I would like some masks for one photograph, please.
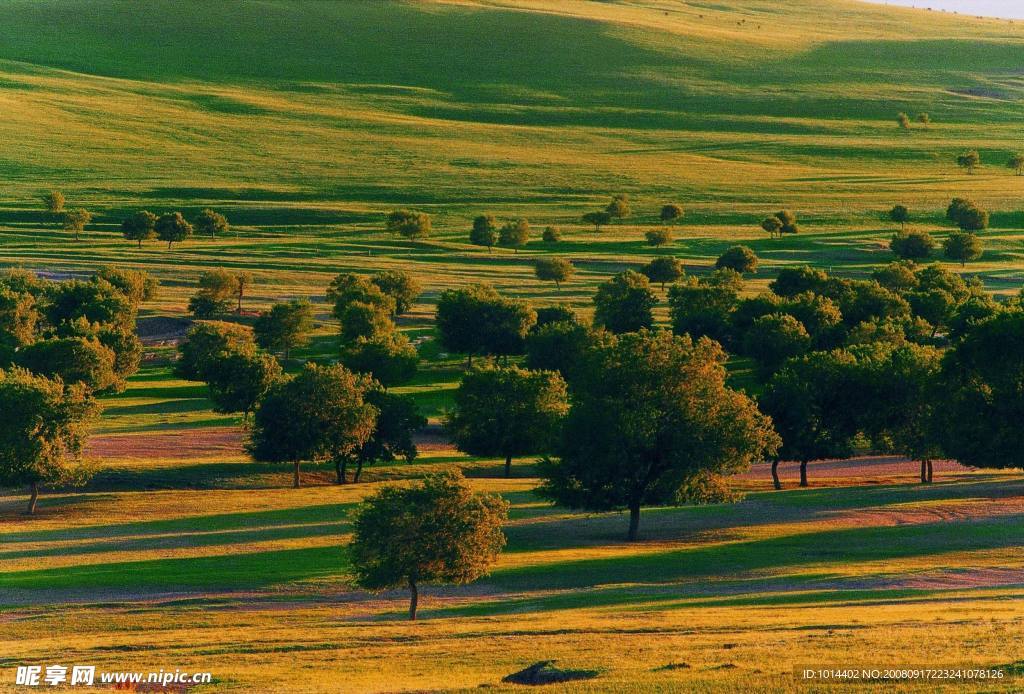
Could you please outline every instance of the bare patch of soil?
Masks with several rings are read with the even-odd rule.
[[[90,438],[86,451],[88,457],[103,459],[127,459],[150,458],[189,459],[244,455],[243,444],[243,432],[235,427],[212,427],[203,429],[175,432],[156,432],[152,433],[97,435]]]

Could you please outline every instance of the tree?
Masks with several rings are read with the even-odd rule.
[[[34,295],[14,291],[0,284],[0,369],[4,367],[13,360],[16,351],[34,342],[37,336],[37,327],[41,318]]]
[[[416,620],[419,586],[424,583],[465,584],[487,574],[507,541],[500,527],[506,521],[508,504],[498,496],[474,494],[458,472],[429,476],[414,487],[384,487],[363,502],[353,521],[353,537],[348,548],[356,585],[375,592],[407,585],[410,591],[409,619]]]
[[[400,315],[408,312],[422,291],[422,286],[408,273],[402,270],[382,270],[371,276],[370,281],[380,289],[383,294],[391,299],[394,304],[393,315]]]
[[[781,223],[780,234],[794,234],[799,233],[799,229],[796,215],[792,212],[788,210],[781,210],[775,213],[775,217],[778,218]]]
[[[107,265],[96,271],[94,277],[106,281],[127,298],[133,307],[137,309],[142,303],[153,299],[159,286],[159,281],[144,271],[136,271],[117,266]]]
[[[413,462],[419,453],[413,441],[413,434],[427,425],[427,419],[420,414],[415,402],[411,397],[394,394],[370,387],[366,392],[364,397],[378,412],[372,434],[362,446],[357,449],[355,456],[357,466],[352,480],[358,484],[364,465],[378,461],[391,462],[400,458],[407,463]],[[339,484],[347,483],[344,460],[337,468]]]
[[[215,237],[220,234],[228,233],[230,227],[228,221],[225,216],[210,209],[205,209],[195,218],[194,227],[198,233]]]
[[[903,130],[910,130],[910,120],[909,116],[905,113],[902,112],[897,115],[897,119],[898,127]]]
[[[930,116],[927,112],[921,112],[916,116],[916,121],[921,124],[926,128],[930,125],[931,121]]]
[[[659,301],[650,287],[648,279],[643,275],[631,270],[626,270],[600,285],[593,299],[595,305],[594,324],[615,333],[631,332],[650,327],[653,323],[652,309]]]
[[[248,449],[255,460],[263,462],[288,463],[293,464],[293,487],[300,487],[300,463],[305,460],[320,461],[347,458],[368,440],[373,431],[378,410],[364,400],[364,393],[370,384],[365,378],[352,373],[340,365],[324,366],[307,363],[296,376],[276,382],[264,396],[255,411]]]
[[[45,290],[46,298],[43,308],[47,323],[59,333],[66,331],[64,327],[81,319],[90,324],[103,324],[135,331],[136,306],[132,300],[110,282],[100,277],[94,277],[88,281],[72,280],[48,285]]]
[[[519,248],[525,246],[529,239],[530,229],[529,222],[525,219],[521,218],[513,222],[509,222],[502,226],[499,232],[499,236],[498,245],[505,247],[513,248],[517,254]]]
[[[943,450],[962,464],[975,467],[1000,469],[1024,467],[1024,432],[1020,425],[1024,412],[1024,401],[1020,385],[1024,380],[1024,311],[1003,311],[973,326],[943,359],[941,377],[942,399],[939,405],[941,441]]]
[[[759,374],[763,380],[774,374],[788,359],[805,354],[811,346],[812,340],[805,326],[793,315],[776,313],[757,318],[745,335],[743,344],[744,354],[751,357],[757,362]]]
[[[552,226],[546,226],[542,233],[542,240],[546,243],[559,243],[562,239],[562,232],[558,227]]]
[[[232,323],[213,321],[202,321],[195,324],[187,333],[185,339],[177,346],[178,358],[174,366],[174,374],[180,378],[196,381],[208,381],[215,364],[229,353],[255,354],[256,350],[252,331],[249,327]]]
[[[601,226],[609,224],[611,222],[612,218],[611,214],[605,211],[598,211],[594,212],[589,212],[582,215],[582,220],[589,224],[593,224],[596,232],[600,231]]]
[[[578,384],[574,385],[574,399],[563,429],[558,459],[542,459],[539,472],[544,481],[539,493],[569,507],[600,511],[626,509],[630,511],[629,541],[637,540],[641,506],[676,504],[682,490],[695,480],[709,474],[724,475],[742,471],[753,461],[773,454],[779,443],[770,422],[747,396],[726,386],[725,352],[709,339],[695,342],[688,337],[645,331],[620,336],[590,350]]]
[[[386,230],[392,233],[397,233],[407,238],[414,240],[429,235],[431,231],[431,218],[427,213],[409,210],[397,210],[388,214],[386,221]]]
[[[392,318],[383,305],[375,303],[365,303],[361,301],[353,301],[345,307],[340,316],[341,327],[340,336],[343,345],[349,345],[361,340],[376,340],[394,332],[395,328]]]
[[[350,273],[344,273],[338,275],[333,279],[326,292],[326,299],[333,303],[333,315],[344,323],[344,317],[347,310],[352,304],[358,303],[374,307],[390,321],[390,317],[396,315],[398,310],[396,300],[387,294],[381,286],[371,278]],[[401,289],[394,288],[390,279],[381,282],[405,298]]]
[[[913,231],[909,232],[900,232],[894,235],[890,242],[890,248],[895,255],[904,260],[917,261],[929,258],[936,244],[930,235],[925,231]]]
[[[645,238],[647,245],[658,247],[672,244],[674,240],[672,233],[667,229],[664,228],[660,229],[653,229],[645,232]]]
[[[526,338],[526,353],[525,366],[529,369],[537,371],[557,371],[571,385],[575,380],[576,374],[588,350],[603,338],[586,326],[574,322],[560,321],[547,324],[541,327]]]
[[[829,277],[824,271],[805,266],[787,267],[780,270],[774,281],[769,284],[769,289],[780,297],[793,297],[806,292],[824,293],[829,283]]]
[[[64,213],[63,228],[66,231],[73,232],[76,241],[80,239],[80,234],[92,218],[92,214],[83,208],[71,210]]]
[[[835,350],[830,352],[814,352],[791,361],[773,376],[759,402],[763,411],[770,416],[782,441],[779,456],[800,462],[800,487],[807,487],[807,465],[809,461],[825,458],[846,458],[852,454],[852,440],[858,427],[855,419],[856,387],[856,359],[846,350]],[[781,489],[777,471],[778,457],[771,464],[775,489]]]
[[[219,268],[201,273],[198,283],[198,291],[189,301],[189,310],[196,318],[205,319],[229,312],[233,303],[238,300],[239,292],[239,279],[237,275],[223,268]]]
[[[536,313],[525,302],[504,298],[490,285],[481,284],[462,289],[450,289],[442,292],[436,307],[436,325],[442,346],[449,351],[468,355],[471,365],[473,355],[479,354],[502,355],[522,354],[525,337],[536,322]]]
[[[960,263],[963,267],[968,262],[980,258],[983,252],[983,246],[981,241],[974,233],[954,232],[949,235],[943,244],[944,255],[947,259]]]
[[[669,256],[661,256],[651,260],[648,264],[641,268],[640,272],[652,282],[659,283],[663,291],[666,284],[675,282],[684,275],[684,267],[682,262],[677,258]]]
[[[253,277],[252,273],[245,271],[235,272],[236,287],[235,288],[237,301],[236,306],[236,313],[240,315],[242,312],[242,304],[245,292],[253,284]]]
[[[123,390],[124,384],[115,371],[116,354],[94,338],[80,337],[66,337],[39,340],[19,350],[16,355],[17,364],[36,374],[51,378],[58,378],[66,384],[81,384],[96,393]]]
[[[220,354],[213,358],[211,368],[206,371],[211,399],[215,406],[216,411],[224,413],[241,412],[245,420],[271,388],[282,378],[282,369],[274,356],[261,352],[242,351]]]
[[[46,210],[52,213],[59,213],[64,210],[65,202],[65,196],[60,192],[55,190],[44,194],[41,197]]]
[[[688,334],[694,338],[707,336],[723,344],[730,344],[732,315],[738,305],[743,280],[734,270],[718,270],[706,278],[688,277],[686,281],[673,285],[668,292],[669,309],[673,332],[678,335]]]
[[[613,219],[619,219],[627,217],[631,214],[631,210],[629,202],[628,195],[624,194],[615,194],[612,198],[605,210]]]
[[[958,166],[966,170],[969,174],[973,174],[976,168],[981,165],[981,159],[979,153],[975,150],[968,150],[957,156],[956,163],[957,161]]]
[[[531,333],[535,332],[545,325],[552,323],[559,322],[578,323],[577,317],[574,311],[566,305],[560,304],[551,306],[537,307],[535,311],[537,317],[536,322],[531,329]]]
[[[534,264],[535,273],[537,278],[542,281],[554,281],[559,291],[561,283],[569,280],[575,273],[575,269],[570,261],[562,258],[553,257],[537,258]]]
[[[888,215],[890,220],[901,225],[901,229],[905,229],[905,225],[910,219],[910,213],[908,208],[901,204],[897,204],[889,211]]]
[[[561,421],[568,409],[566,383],[559,374],[549,371],[528,371],[515,367],[490,367],[469,371],[463,378],[453,397],[454,407],[446,418],[445,427],[458,449],[474,456],[502,456],[505,460],[505,477],[511,477],[511,463],[514,456],[547,453],[553,448]]]
[[[470,232],[470,242],[475,245],[488,247],[488,253],[498,241],[497,220],[493,215],[480,215],[474,219],[472,228]]]
[[[871,277],[885,288],[898,293],[903,293],[915,289],[919,286],[919,280],[917,276],[917,265],[910,260],[892,261],[885,266],[873,271]]]
[[[985,209],[974,206],[963,210],[958,221],[960,227],[962,231],[980,231],[988,228],[989,222],[989,214]]]
[[[737,245],[731,247],[720,255],[715,264],[716,269],[730,269],[742,274],[756,272],[758,264],[758,257],[751,248],[741,245]]]
[[[1007,167],[1015,171],[1018,176],[1024,175],[1024,153],[1013,153],[1010,157],[1007,163]]]
[[[781,237],[782,222],[775,216],[768,216],[760,224],[761,228],[768,233],[771,238]]]
[[[938,413],[944,398],[939,388],[940,354],[933,348],[906,343],[898,346],[877,343],[867,348],[859,361],[867,407],[862,408],[866,431],[877,447],[920,462],[920,478],[922,483],[930,483],[932,479],[932,460],[942,455],[937,424]]]
[[[156,221],[155,228],[158,238],[162,241],[166,241],[170,250],[173,242],[182,242],[193,235],[193,228],[191,224],[187,222],[180,212],[162,214]]]
[[[19,368],[0,370],[0,449],[0,487],[29,486],[31,491],[26,513],[35,514],[40,484],[62,484],[76,479],[75,464],[80,461],[90,425],[97,417],[99,407],[84,385],[66,385],[58,379],[50,379]]]
[[[395,330],[370,338],[360,337],[342,349],[341,361],[346,367],[355,372],[369,374],[385,388],[407,383],[415,376],[419,359],[418,353],[405,336]]]
[[[662,222],[667,223],[674,222],[682,218],[684,214],[684,209],[679,204],[666,204],[662,206],[659,217]]]
[[[267,350],[283,352],[283,358],[287,360],[292,349],[307,344],[309,340],[309,334],[313,328],[313,311],[310,303],[303,299],[294,299],[287,302],[274,304],[269,311],[261,313],[254,323],[253,328],[257,344]]]
[[[125,239],[131,241],[136,241],[140,249],[144,241],[153,239],[157,236],[155,226],[157,219],[156,214],[143,210],[134,213],[123,220],[121,227],[122,233]]]

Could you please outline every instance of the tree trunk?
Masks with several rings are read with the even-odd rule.
[[[300,461],[294,461],[293,478],[293,488],[300,488]]]
[[[38,496],[38,482],[31,482],[31,492],[26,513],[28,515],[34,515],[36,508]]]
[[[168,250],[172,249],[171,248],[172,242],[170,241],[168,241]]]
[[[780,461],[777,459],[772,460],[771,473],[772,475],[774,488],[781,491],[782,487],[778,474],[778,466]]]
[[[138,248],[141,249],[142,245],[142,240],[140,237],[138,240]]]
[[[418,591],[416,583],[413,579],[410,578],[408,583],[410,591],[409,619],[414,622],[416,619],[418,603]]]
[[[933,465],[932,460],[929,459],[927,462],[927,482],[932,484],[933,478]]]
[[[800,487],[808,487],[807,474],[807,467],[808,461],[802,460],[800,464]]]
[[[361,472],[363,468],[363,461],[360,457],[357,462],[357,468],[354,475],[353,482],[358,483],[360,479]]]
[[[243,292],[240,290],[238,294],[237,307],[236,311],[238,315],[242,313],[242,306]]]
[[[630,521],[627,539],[631,542],[637,541],[638,533],[640,517],[640,502],[631,502],[629,509],[630,513]]]
[[[338,484],[346,484],[347,480],[346,469],[346,461],[342,458],[337,458],[335,462],[337,481]]]
[[[467,356],[467,368],[472,368],[473,353],[469,353]]]
[[[927,461],[923,458],[920,462],[920,483],[927,483]]]
[[[504,474],[506,478],[511,478],[511,467],[512,455],[510,454],[506,455],[505,462]]]

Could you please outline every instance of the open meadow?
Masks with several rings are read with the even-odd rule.
[[[956,230],[944,215],[951,197],[969,197],[992,213],[981,257],[966,264],[937,260],[1004,302],[1024,288],[1024,181],[1005,162],[1023,147],[1024,23],[831,0],[463,0],[414,2],[7,0],[0,7],[0,270],[21,268],[55,281],[86,277],[103,266],[146,271],[161,284],[137,315],[143,362],[122,393],[105,393],[84,456],[94,475],[85,486],[44,489],[35,516],[24,516],[25,487],[0,491],[0,691],[34,691],[14,684],[17,665],[87,663],[105,671],[208,670],[215,680],[187,692],[279,692],[522,691],[501,678],[542,659],[597,676],[544,689],[564,692],[1016,691],[1024,684],[1024,477],[1019,470],[978,469],[938,460],[933,484],[920,484],[917,464],[861,445],[851,460],[811,462],[810,488],[797,488],[797,464],[781,463],[783,490],[774,491],[767,462],[728,478],[736,503],[645,507],[640,542],[624,542],[628,513],[571,511],[538,495],[537,455],[517,457],[506,479],[501,456],[471,456],[456,449],[441,427],[466,368],[466,355],[446,352],[435,335],[435,308],[442,292],[484,282],[535,307],[565,305],[589,321],[599,284],[662,255],[679,258],[688,276],[707,277],[723,250],[743,243],[761,260],[743,284],[743,298],[764,292],[782,269],[807,265],[843,279],[863,280],[895,259],[888,243],[900,226],[886,215],[896,203],[910,208],[909,230],[927,231],[940,243]],[[303,463],[303,487],[293,490],[290,465],[252,461],[242,414],[216,412],[205,383],[183,379],[172,370],[200,274],[215,269],[252,273],[240,323],[282,300],[307,299],[313,304],[313,338],[282,361],[286,373],[339,358],[339,323],[324,293],[337,274],[402,270],[424,291],[396,322],[422,359],[414,379],[389,391],[412,398],[429,424],[417,434],[418,458],[368,466],[358,484],[337,485],[332,463]],[[507,545],[488,575],[465,586],[423,586],[418,622],[405,621],[406,590],[367,593],[353,586],[348,549],[355,509],[370,493],[451,468],[460,468],[473,488],[508,500]],[[125,241],[120,223],[137,209],[194,215],[207,207],[227,216],[230,232],[173,244]],[[986,681],[802,682],[795,671],[822,668],[990,668],[1002,674]],[[533,236],[523,248],[483,248],[468,241],[474,217],[529,218]],[[77,239],[39,200],[51,189],[94,215]],[[411,240],[386,231],[386,213],[403,207],[431,214],[432,234]],[[633,214],[596,229],[580,215],[603,208],[614,194],[628,194]],[[652,248],[645,240],[667,202],[685,208],[668,244]],[[549,257],[570,259],[577,272],[559,287],[535,277],[535,261]],[[770,239],[760,220],[784,207],[799,216],[800,232]],[[729,359],[729,385],[760,395],[749,358]],[[671,326],[666,289],[655,284],[654,325]],[[955,163],[964,150],[978,150],[983,166],[970,173]],[[929,114],[931,123],[897,127],[900,112]],[[559,242],[540,241],[547,226],[561,229]]]

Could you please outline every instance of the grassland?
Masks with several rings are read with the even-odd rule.
[[[0,267],[21,266],[63,277],[110,264],[146,269],[163,281],[159,297],[143,307],[142,320],[182,315],[199,273],[213,267],[250,270],[256,278],[248,309],[300,295],[318,301],[316,339],[294,359],[333,357],[336,329],[322,292],[336,272],[402,268],[427,288],[400,327],[414,337],[430,336],[434,301],[441,289],[483,281],[540,305],[565,302],[586,316],[597,283],[658,254],[678,255],[691,273],[705,272],[724,248],[742,241],[763,258],[746,291],[760,290],[781,266],[806,263],[858,278],[890,260],[883,211],[898,201],[913,209],[914,225],[944,236],[941,210],[953,195],[969,195],[994,211],[983,258],[965,269],[998,295],[1016,293],[1024,282],[1023,180],[1001,166],[1020,141],[1024,25],[826,0],[408,2],[171,2],[8,0],[0,15]],[[109,397],[89,451],[99,473],[88,487],[44,495],[39,518],[24,519],[17,491],[0,498],[0,689],[9,688],[15,664],[84,661],[105,669],[211,669],[218,691],[434,691],[478,688],[543,657],[602,673],[596,680],[561,691],[732,691],[827,690],[796,683],[795,666],[987,666],[1010,677],[978,688],[1010,691],[1022,666],[1024,482],[1018,473],[986,474],[950,466],[931,487],[914,486],[914,466],[811,468],[812,490],[767,491],[768,472],[759,469],[733,483],[748,495],[739,505],[644,510],[643,543],[626,546],[622,516],[570,514],[535,497],[532,460],[518,461],[511,481],[499,478],[500,461],[465,458],[437,437],[424,437],[417,463],[371,468],[365,485],[334,487],[331,470],[309,468],[306,488],[291,491],[286,470],[248,461],[239,418],[213,413],[202,385],[174,379],[167,362],[174,346],[156,341],[126,392]],[[513,506],[508,549],[492,576],[468,588],[427,589],[421,624],[402,622],[403,594],[365,595],[347,587],[345,546],[352,507],[374,488],[455,464],[463,468],[477,488],[503,494]],[[227,214],[234,230],[224,238],[137,249],[116,232],[123,214],[135,209],[196,211],[209,205]],[[564,241],[490,253],[467,244],[469,219],[483,211],[563,227]],[[463,362],[426,341],[422,372],[406,387],[436,425]],[[97,216],[78,243],[39,208],[38,194],[55,187]],[[436,233],[421,242],[401,241],[382,232],[384,213],[404,205],[432,213]],[[652,251],[642,241],[664,202],[681,202],[688,210],[671,246]],[[635,214],[597,233],[577,220],[619,191],[631,194]],[[579,274],[559,291],[534,279],[531,260],[546,253],[572,258]],[[786,206],[802,218],[799,236],[770,241],[756,224],[765,213]],[[956,169],[954,156],[977,147],[987,165],[973,176]],[[934,124],[900,133],[894,116],[929,111]],[[893,691],[959,690],[963,684],[895,684]]]

